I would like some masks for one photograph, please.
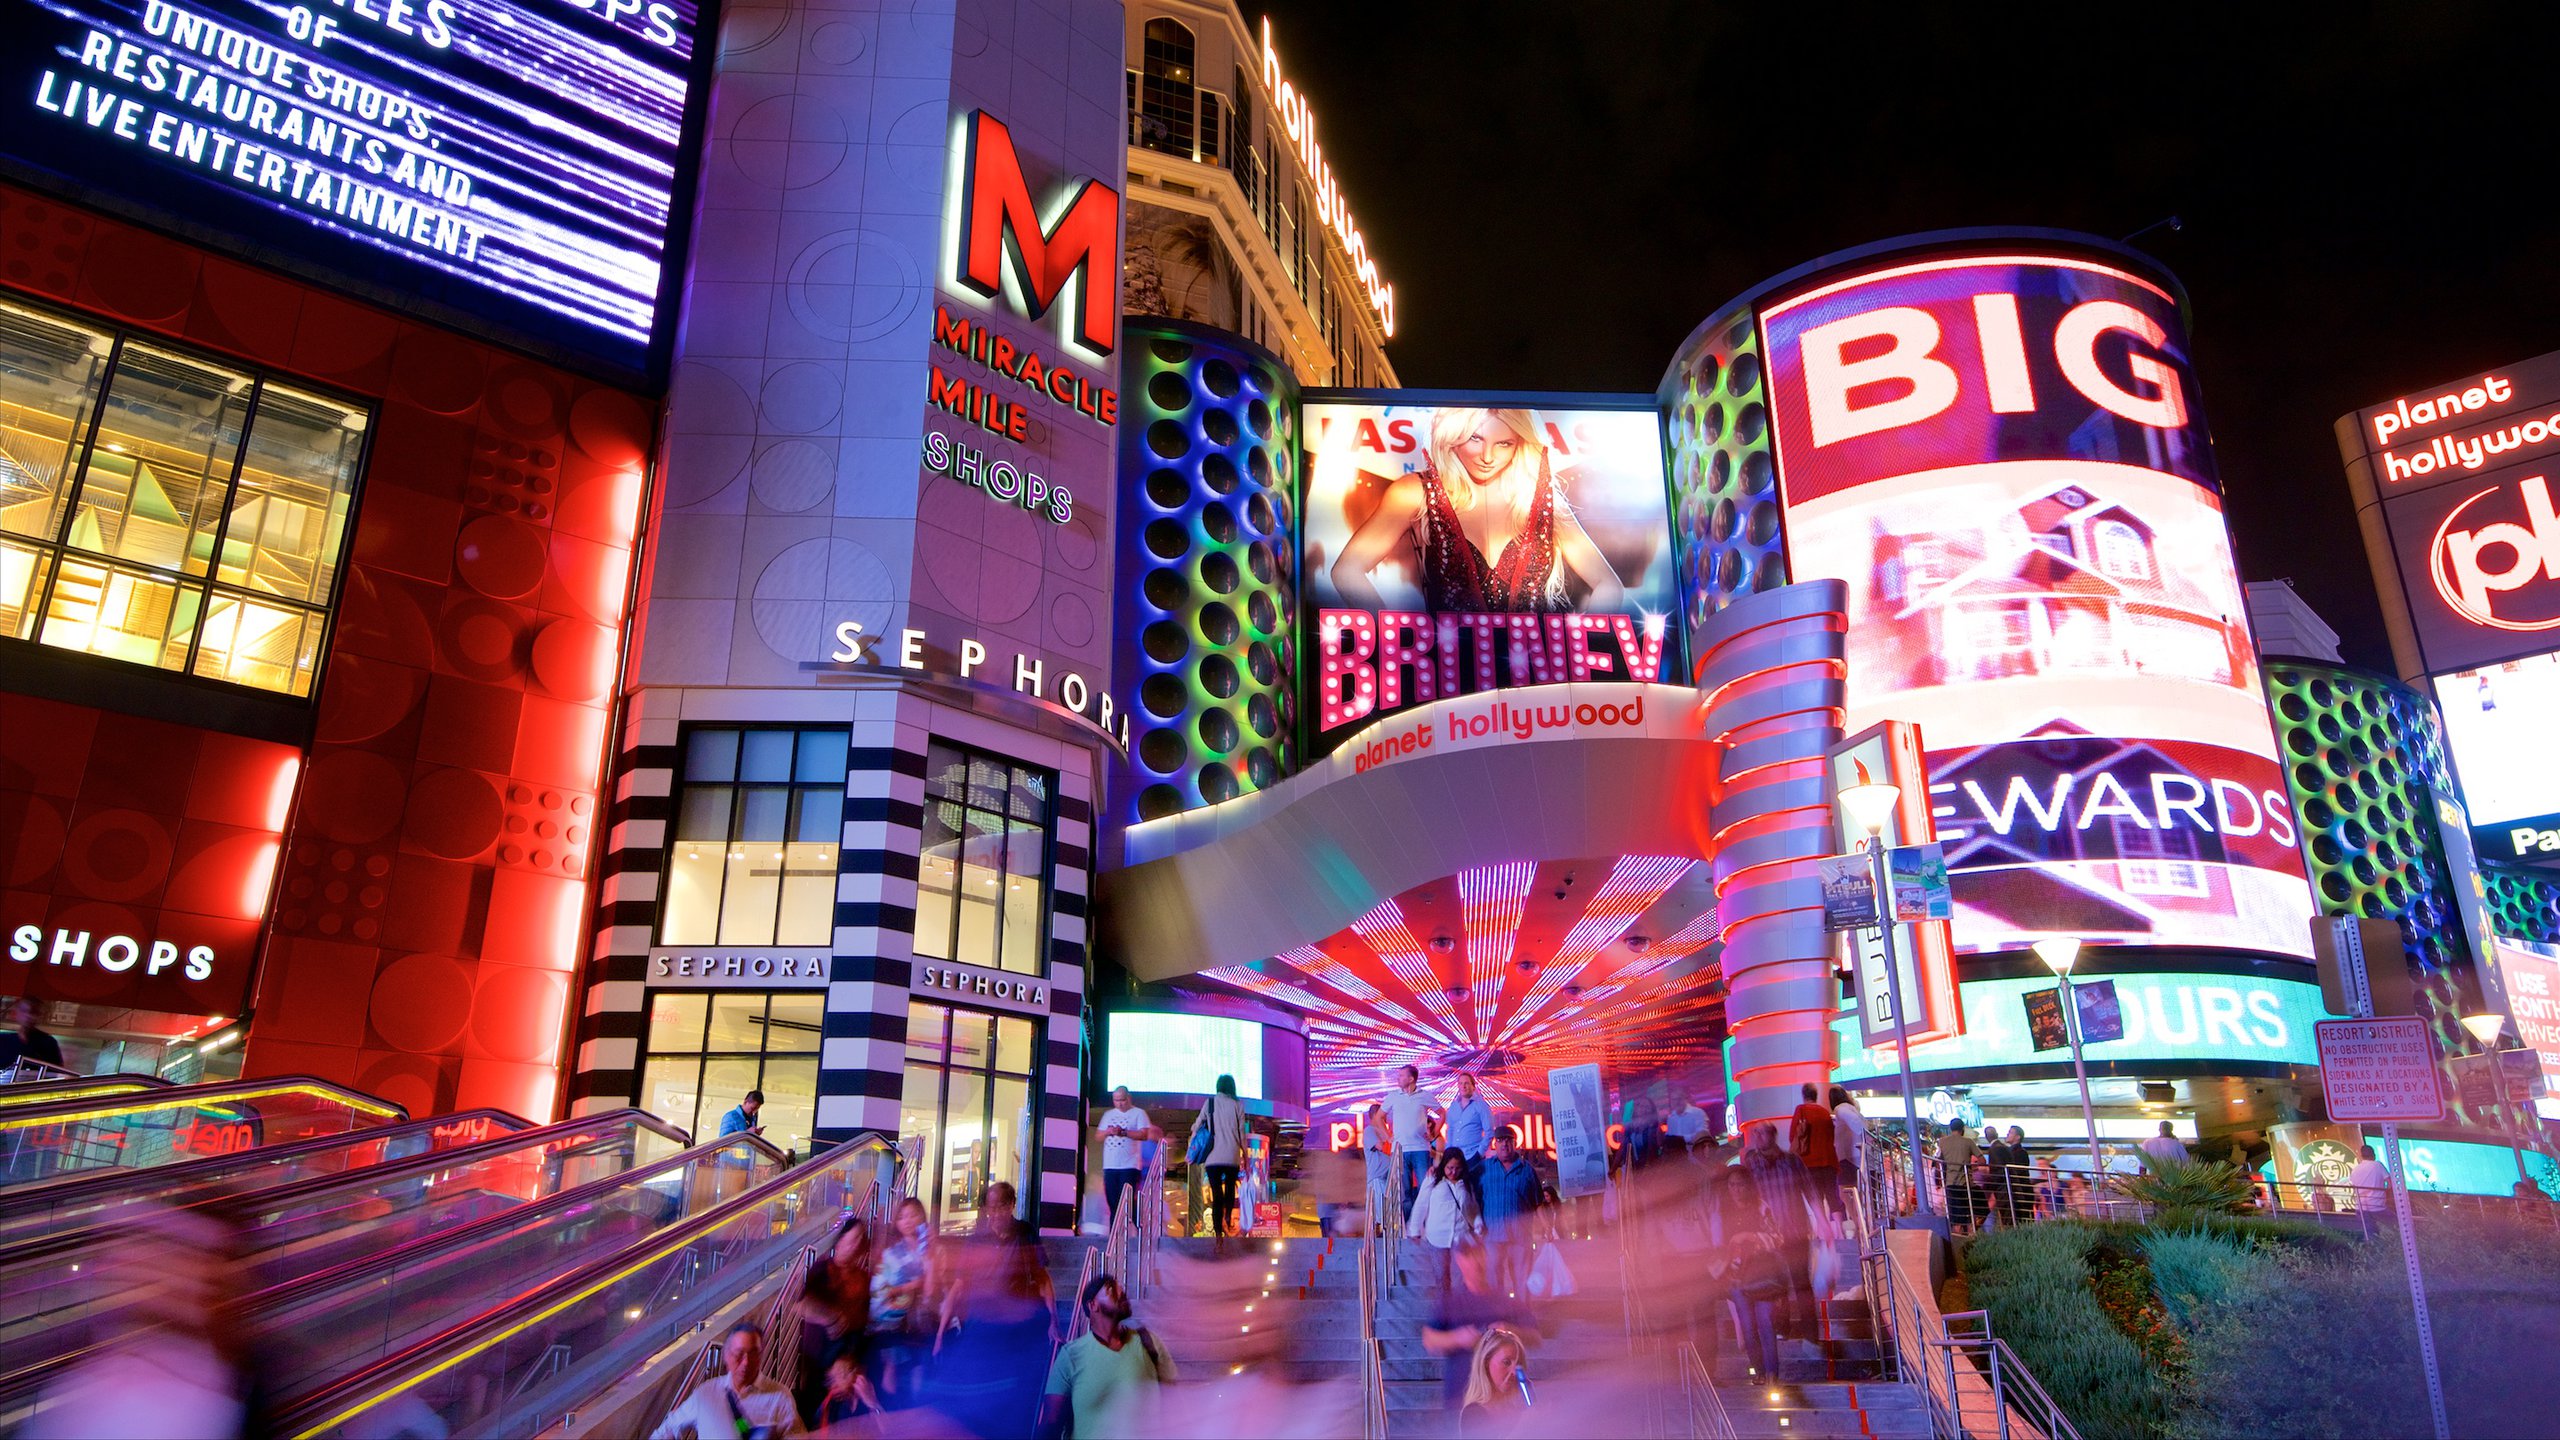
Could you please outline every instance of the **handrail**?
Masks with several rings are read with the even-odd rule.
[[[14,1078],[16,1071],[0,1069],[0,1109],[14,1109],[84,1096],[165,1091],[173,1086],[163,1077],[143,1074],[118,1074],[84,1077],[65,1072],[28,1078]],[[42,1062],[24,1062],[40,1066]]]
[[[81,1078],[77,1073],[64,1067],[37,1060],[22,1057],[5,1068],[0,1068],[0,1084],[40,1084]],[[157,1076],[146,1077],[137,1075],[129,1078],[151,1080],[163,1084],[169,1083]]]
[[[1387,1238],[1374,1232],[1363,1240],[1358,1262],[1357,1288],[1359,1316],[1360,1376],[1364,1440],[1386,1440],[1386,1417],[1383,1343],[1376,1331],[1376,1311],[1379,1295],[1380,1253]]]
[[[1738,1440],[1737,1431],[1695,1343],[1685,1341],[1678,1347],[1677,1361],[1685,1411],[1687,1440]]]
[[[404,1107],[336,1083],[307,1075],[288,1075],[197,1086],[178,1086],[141,1092],[140,1096],[106,1104],[74,1098],[0,1112],[0,1130],[15,1130],[72,1120],[117,1118],[124,1115],[190,1106],[205,1108],[277,1094],[310,1092],[335,1100],[350,1109],[383,1117],[386,1124],[410,1119]]]
[[[303,1440],[328,1432],[425,1379],[451,1369],[549,1317],[576,1306],[610,1284],[723,1229],[737,1219],[788,1198],[795,1187],[813,1187],[831,1178],[838,1181],[863,1163],[871,1147],[891,1148],[870,1134],[845,1143],[823,1155],[602,1258],[538,1286],[512,1300],[409,1347],[292,1403],[278,1418],[276,1431]]]

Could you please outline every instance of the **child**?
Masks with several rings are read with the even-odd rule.
[[[876,1394],[863,1372],[860,1357],[851,1350],[840,1351],[830,1360],[827,1371],[827,1390],[820,1407],[819,1426],[822,1431],[835,1432],[861,1414],[877,1412],[880,1408]]]

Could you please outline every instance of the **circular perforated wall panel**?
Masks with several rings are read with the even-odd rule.
[[[1694,628],[1738,598],[1787,583],[1774,455],[1756,323],[1748,308],[1732,310],[1700,327],[1676,358],[1658,397],[1663,408],[1681,601],[1687,623]]]

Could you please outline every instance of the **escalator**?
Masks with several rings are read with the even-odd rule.
[[[439,1329],[331,1347],[340,1364],[371,1350],[369,1362],[328,1373],[314,1366],[276,1375],[277,1433],[294,1437],[425,1435],[611,1435],[645,1433],[674,1401],[706,1345],[733,1318],[787,1301],[813,1248],[821,1247],[848,1213],[874,1213],[897,1189],[896,1152],[875,1138],[838,1147],[768,1182],[610,1249],[592,1248],[582,1263],[472,1310],[460,1304],[439,1307],[460,1319]],[[307,1338],[311,1317],[276,1311],[269,1317]]]
[[[132,1206],[191,1206],[212,1199],[351,1173],[364,1168],[471,1145],[531,1128],[530,1122],[506,1112],[484,1109],[233,1152],[152,1168],[77,1173],[0,1192],[0,1245],[16,1244],[59,1229],[99,1225]]]
[[[363,1093],[307,1077],[276,1077],[208,1085],[161,1088],[101,1096],[85,1092],[50,1101],[0,1109],[0,1192],[119,1170],[140,1170],[394,1124],[408,1117],[402,1108]]]
[[[400,1243],[359,1243],[354,1257],[314,1271],[292,1261],[276,1262],[301,1273],[256,1289],[227,1307],[219,1322],[252,1337],[262,1389],[281,1403],[330,1390],[350,1376],[490,1312],[501,1311],[564,1275],[572,1275],[732,1204],[736,1195],[762,1192],[783,1168],[784,1156],[760,1139],[737,1136],[623,1168]],[[58,1328],[38,1338],[44,1357],[0,1379],[0,1431],[25,1426],[61,1393],[60,1384],[103,1351],[64,1343]],[[636,1146],[667,1137],[665,1126],[625,1114],[545,1128],[560,1133],[622,1126]],[[410,1205],[423,1204],[439,1165],[403,1171]],[[308,1246],[303,1257],[338,1253],[324,1224],[285,1247]],[[296,1196],[283,1194],[284,1209],[296,1209]],[[574,1152],[585,1162],[599,1157],[588,1150]]]
[[[134,1074],[118,1074],[99,1076],[65,1076],[0,1084],[0,1111],[70,1099],[94,1099],[169,1088],[171,1083],[157,1076]]]
[[[81,1329],[115,1313],[127,1291],[117,1263],[135,1216],[189,1208],[219,1221],[235,1236],[232,1281],[249,1291],[265,1290],[669,1157],[688,1145],[684,1133],[640,1111],[622,1110],[530,1130],[500,1130],[493,1138],[454,1149],[419,1151],[351,1170],[309,1176],[245,1191],[192,1178],[148,1192],[132,1184],[171,1172],[142,1172],[111,1177],[144,1212],[92,1204],[73,1222],[0,1245],[0,1292],[11,1300],[0,1312],[0,1382],[82,1343]]]

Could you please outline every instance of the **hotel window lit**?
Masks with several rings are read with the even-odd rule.
[[[849,737],[847,729],[696,728],[686,736],[661,922],[662,944],[828,945],[833,943],[837,853],[842,834]]]
[[[928,751],[914,950],[917,955],[1033,975],[1045,971],[1047,897],[1054,776],[937,742]]]
[[[0,635],[270,691],[307,697],[317,670],[369,419],[365,409],[195,353],[11,302],[0,302]]]

